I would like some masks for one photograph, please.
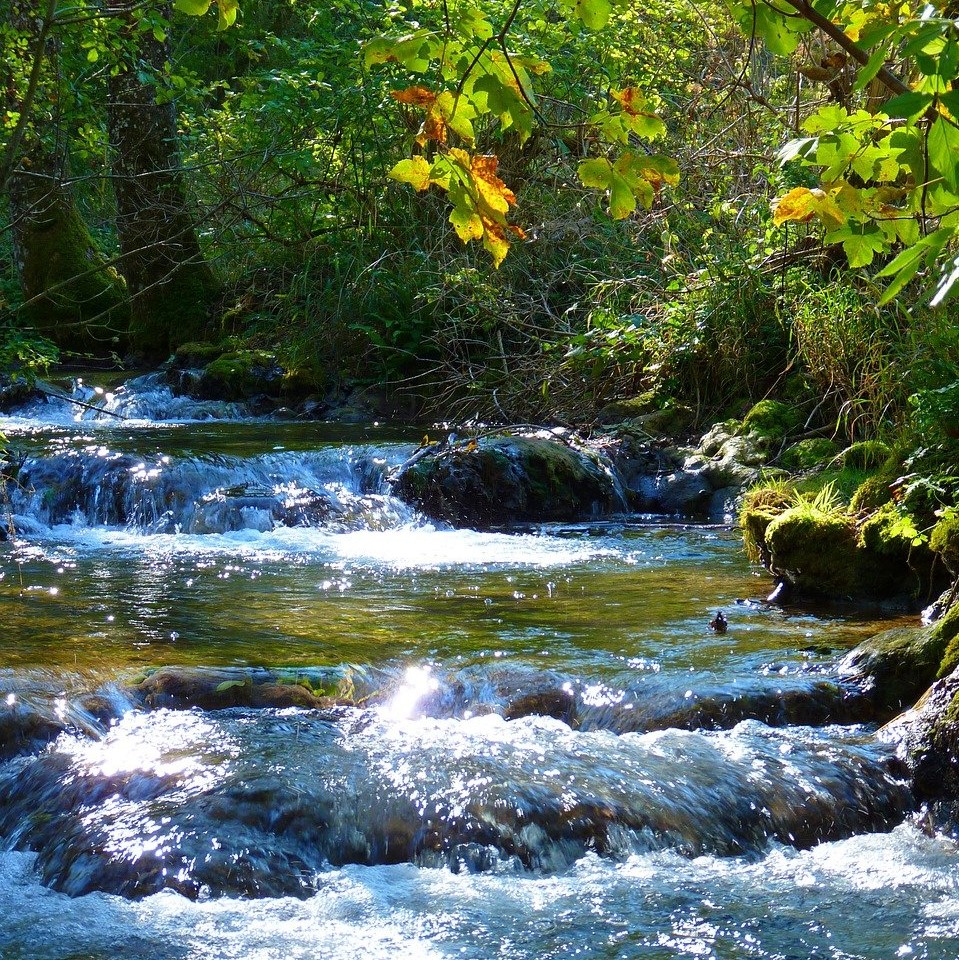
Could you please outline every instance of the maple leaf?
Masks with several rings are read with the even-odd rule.
[[[422,86],[415,85],[404,89],[391,91],[391,97],[398,102],[422,108],[426,108],[432,105],[437,99],[436,94],[427,88]]]
[[[779,225],[788,221],[807,222],[818,216],[829,227],[834,228],[839,227],[846,223],[847,218],[834,199],[823,190],[798,187],[790,191],[774,203],[773,223]]]

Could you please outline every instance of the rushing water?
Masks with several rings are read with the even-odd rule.
[[[385,477],[411,454],[421,433],[367,426],[244,420],[241,407],[174,399],[152,378],[109,392],[80,387],[75,395],[104,413],[55,401],[36,404],[0,421],[23,465],[4,508],[18,535],[0,546],[0,692],[10,721],[45,733],[0,764],[0,956],[17,960],[137,958],[450,957],[475,958],[917,958],[953,960],[959,955],[959,852],[952,841],[922,833],[895,760],[864,720],[863,705],[837,672],[842,653],[883,625],[851,611],[786,612],[761,601],[769,585],[746,563],[733,532],[639,516],[513,531],[452,530],[429,523],[392,497]],[[278,678],[328,698],[326,707],[200,709],[143,696],[165,667],[189,667],[221,694]],[[712,635],[706,623],[721,608],[731,621],[728,634]]]

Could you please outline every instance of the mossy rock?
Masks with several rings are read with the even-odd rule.
[[[493,436],[472,443],[430,453],[404,468],[394,482],[395,493],[431,517],[452,523],[484,528],[519,522],[543,522],[588,519],[624,508],[610,475],[591,454],[557,440],[534,437]]]
[[[263,708],[328,708],[338,704],[332,697],[315,694],[303,684],[286,682],[286,678],[276,672],[260,668],[218,668],[164,667],[157,670],[129,689],[131,695],[148,708],[217,710],[236,707]]]
[[[871,475],[861,482],[850,499],[850,511],[855,514],[875,511],[892,500],[891,478],[885,473]]]
[[[774,575],[781,577],[804,594],[837,598],[854,596],[859,593],[859,562],[855,525],[849,516],[842,512],[819,511],[806,504],[789,508],[773,520],[765,530],[765,541],[770,557],[770,568]]]
[[[881,632],[858,645],[843,661],[843,670],[866,683],[869,692],[884,719],[911,706],[938,676],[946,646],[944,635],[934,627],[900,627]]]
[[[754,432],[770,440],[780,440],[796,430],[800,423],[800,414],[792,405],[768,399],[760,401],[752,407],[743,420],[743,432]]]
[[[938,678],[944,677],[954,672],[959,666],[959,603],[953,605],[945,615],[933,625],[936,635],[944,645],[944,649],[937,673]]]
[[[959,575],[959,515],[949,514],[938,521],[931,531],[929,543],[930,549],[942,559],[950,573],[954,576]]]
[[[601,424],[612,424],[619,423],[660,411],[655,392],[647,391],[637,396],[618,399],[606,405],[600,411],[597,418]]]
[[[876,471],[887,462],[892,454],[891,448],[884,442],[877,440],[867,440],[852,444],[840,453],[838,459],[843,467],[851,470],[870,471]]]
[[[172,365],[175,369],[192,369],[205,367],[225,353],[229,349],[220,344],[216,344],[206,341],[194,341],[180,345],[174,353]]]
[[[695,413],[690,409],[681,405],[675,405],[663,409],[659,409],[633,418],[633,423],[651,435],[674,438],[687,435],[695,423]]]
[[[859,542],[864,549],[878,555],[899,557],[906,563],[913,548],[913,537],[903,525],[904,521],[908,522],[895,504],[890,502],[880,507],[862,523],[859,533]]]
[[[811,468],[828,462],[834,458],[838,451],[838,446],[832,439],[822,437],[805,439],[787,448],[780,458],[781,466],[791,470],[807,470]]]
[[[932,685],[912,710],[896,719],[887,729],[888,733],[898,737],[901,742],[900,753],[904,756],[911,774],[911,787],[917,800],[928,805],[928,813],[936,828],[956,835],[959,831],[959,671],[954,671]]]
[[[284,374],[283,368],[278,363],[275,355],[267,351],[255,350],[235,350],[221,355],[206,366],[197,383],[196,391],[199,396],[209,399],[244,400],[257,395],[276,395],[280,391]]]
[[[758,485],[750,489],[744,494],[739,513],[739,524],[743,536],[745,552],[750,559],[768,566],[770,557],[766,544],[766,532],[770,524],[795,502],[795,488],[787,482],[772,482]]]

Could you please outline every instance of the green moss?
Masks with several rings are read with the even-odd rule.
[[[56,189],[47,194],[48,186],[43,185],[44,194],[34,200],[44,216],[23,218],[16,235],[21,265],[20,276],[24,296],[31,304],[23,310],[24,318],[62,349],[84,352],[124,351],[130,318],[130,305],[125,284],[114,268],[107,265],[94,243],[90,232],[65,189]]]
[[[795,502],[795,487],[789,480],[772,480],[753,487],[744,494],[739,513],[739,523],[743,538],[745,551],[751,561],[764,563],[768,561],[768,553],[765,540],[766,531],[770,523]]]
[[[202,390],[208,394],[222,396],[229,399],[244,399],[256,394],[275,393],[280,389],[283,372],[277,362],[275,355],[268,351],[256,350],[237,350],[223,354],[206,366],[201,379]]]
[[[808,438],[786,449],[780,459],[782,466],[788,469],[797,470],[804,470],[828,462],[836,456],[838,447],[834,440],[826,438]]]
[[[904,516],[896,504],[889,502],[880,507],[862,523],[859,533],[859,542],[863,548],[878,555],[902,557],[905,563],[912,548],[914,532],[910,532],[912,525],[908,518]]]
[[[947,676],[959,666],[959,604],[954,604],[942,619],[933,624],[933,631],[943,648],[937,676],[940,678]]]
[[[766,545],[770,553],[772,571],[783,575],[795,586],[808,593],[837,597],[847,596],[858,592],[858,563],[855,526],[851,517],[842,511],[822,511],[807,503],[802,503],[788,509],[771,522],[765,532]]]
[[[884,442],[877,440],[865,440],[853,444],[845,449],[839,456],[840,463],[847,469],[862,471],[875,471],[884,465],[889,459],[892,453],[891,448]]]
[[[809,499],[813,499],[824,487],[830,487],[837,501],[848,504],[852,496],[868,475],[864,471],[849,468],[837,469],[827,469],[819,472],[812,476],[796,479],[797,490]]]
[[[875,474],[867,477],[856,489],[850,501],[850,509],[852,513],[871,512],[891,501],[892,497],[890,486],[890,478],[884,474]]]
[[[949,511],[945,516],[941,517],[931,531],[929,544],[934,553],[938,554],[954,576],[959,572],[959,515]]]
[[[196,368],[203,367],[220,357],[225,351],[224,346],[205,341],[192,341],[179,345],[174,354],[174,366],[178,368]]]
[[[912,705],[935,679],[943,656],[944,640],[933,627],[899,627],[879,633],[860,644],[847,659],[847,665],[872,682],[874,698],[885,710],[898,711]]]
[[[743,432],[755,432],[768,439],[780,439],[792,432],[799,426],[800,416],[797,410],[788,404],[772,400],[763,400],[754,405],[743,420]]]

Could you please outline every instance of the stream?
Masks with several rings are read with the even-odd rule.
[[[286,960],[290,958],[716,958],[956,960],[959,955],[959,849],[953,840],[925,832],[892,748],[877,735],[862,698],[841,676],[840,658],[864,638],[905,620],[854,609],[784,609],[764,602],[770,581],[746,561],[735,530],[646,515],[482,532],[431,523],[391,495],[387,476],[414,453],[423,428],[253,419],[240,406],[173,397],[156,374],[120,383],[94,374],[65,388],[97,411],[61,400],[36,401],[0,419],[19,472],[1,504],[9,537],[0,546],[0,956],[6,960]],[[286,688],[310,697],[311,706],[256,703],[253,691]],[[727,634],[707,629],[718,609],[730,620]]]

